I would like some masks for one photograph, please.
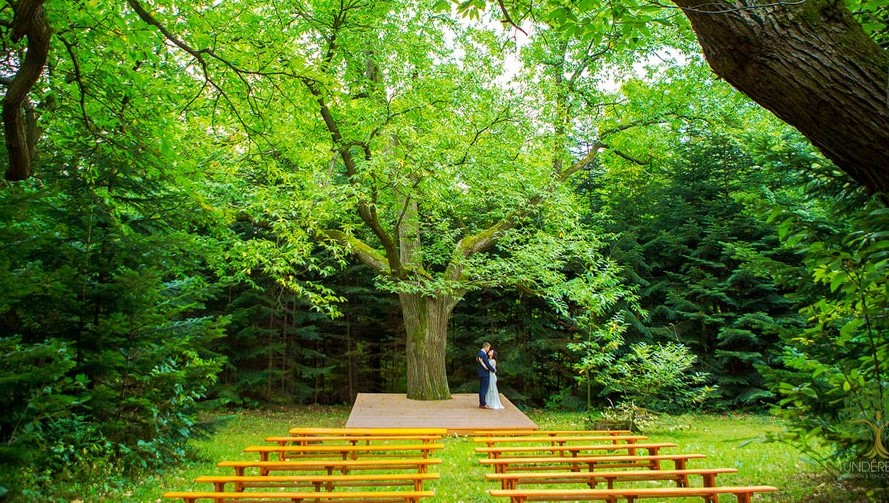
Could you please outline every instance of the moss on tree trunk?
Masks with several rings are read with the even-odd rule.
[[[407,366],[407,398],[418,400],[445,400],[451,397],[447,379],[446,356],[448,321],[451,313],[458,300],[450,296],[426,297],[416,294],[400,294],[400,300],[407,336],[406,348]]]

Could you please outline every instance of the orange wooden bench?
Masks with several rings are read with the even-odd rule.
[[[229,476],[219,475],[199,476],[193,481],[212,483],[216,492],[224,492],[227,484],[234,485],[234,490],[239,492],[247,488],[286,487],[313,487],[315,491],[330,490],[341,487],[384,486],[391,486],[404,485],[413,486],[413,490],[421,492],[424,488],[424,482],[441,478],[439,473],[415,473],[406,472],[404,473],[395,473],[348,475],[330,475],[324,474],[290,475],[240,476]]]
[[[271,471],[321,471],[331,475],[335,472],[346,474],[358,470],[396,470],[413,469],[420,473],[426,473],[429,467],[441,463],[441,458],[393,458],[391,459],[337,460],[331,459],[321,459],[282,461],[220,461],[216,466],[233,468],[236,476],[244,476],[247,469],[256,468],[262,476],[268,475]]]
[[[560,484],[585,483],[591,488],[595,488],[600,483],[604,482],[609,489],[613,489],[615,481],[627,481],[674,480],[680,488],[689,485],[688,475],[698,475],[702,476],[704,487],[716,487],[716,475],[724,473],[735,473],[739,470],[732,468],[706,468],[704,469],[664,470],[639,470],[635,471],[627,470],[582,472],[521,472],[485,473],[486,480],[498,481],[501,483],[501,489],[515,489],[520,485],[543,484]]]
[[[305,500],[324,501],[357,502],[396,502],[417,503],[422,498],[434,497],[434,491],[349,491],[315,492],[311,491],[301,492],[216,492],[182,491],[164,493],[163,497],[170,499],[181,499],[186,503],[194,503],[200,500],[211,500],[218,503],[226,502],[232,500],[301,502]]]
[[[494,447],[494,445],[528,443],[548,443],[551,445],[563,445],[570,442],[605,442],[609,441],[616,444],[621,443],[634,443],[641,440],[647,440],[648,436],[638,435],[558,435],[526,436],[485,436],[472,438],[474,442],[484,443],[489,447]]]
[[[478,437],[485,436],[494,436],[503,437],[512,436],[516,437],[532,435],[539,436],[557,436],[580,435],[608,435],[615,436],[630,435],[634,432],[630,430],[556,430],[508,429],[500,430],[479,430],[474,432],[473,435]]]
[[[349,436],[402,435],[432,435],[447,436],[447,428],[364,428],[344,427],[340,428],[318,427],[294,427],[289,430],[289,434],[301,436],[319,435],[328,436],[340,435]]]
[[[553,446],[549,445],[515,446],[480,447],[474,450],[478,453],[487,453],[489,458],[497,458],[507,455],[518,457],[513,455],[524,453],[530,453],[547,452],[553,455],[565,456],[569,454],[575,457],[584,452],[605,451],[622,451],[630,455],[636,455],[638,450],[644,450],[650,455],[658,455],[661,448],[677,447],[676,443],[629,443],[627,444],[594,444],[574,445],[565,444]]]
[[[512,503],[523,503],[529,501],[603,501],[614,502],[622,500],[632,503],[638,499],[655,498],[662,500],[673,498],[701,497],[709,501],[717,501],[719,495],[726,494],[735,495],[739,503],[750,503],[752,495],[756,493],[775,492],[778,488],[770,486],[725,486],[721,487],[684,487],[662,488],[631,488],[609,489],[549,489],[535,490],[517,489],[501,490],[493,489],[487,492],[493,497],[509,497]]]
[[[243,452],[259,453],[262,461],[269,461],[269,453],[277,453],[279,459],[283,460],[287,457],[301,457],[331,455],[339,455],[343,460],[350,459],[358,459],[360,454],[372,455],[394,455],[405,452],[418,451],[423,458],[427,458],[436,451],[444,448],[444,444],[434,443],[416,443],[412,444],[383,444],[361,445],[310,445],[270,446],[247,446]]]
[[[442,435],[332,435],[328,436],[316,435],[303,435],[299,436],[278,436],[266,437],[265,441],[277,443],[277,444],[283,446],[290,444],[295,445],[306,445],[322,443],[348,443],[352,445],[357,445],[360,443],[369,444],[373,442],[397,441],[401,442],[418,441],[424,443],[429,443],[441,440]]]
[[[660,469],[660,463],[664,461],[672,461],[675,469],[687,469],[686,462],[690,459],[698,459],[707,457],[702,454],[678,454],[662,455],[634,455],[572,456],[568,457],[554,456],[535,457],[495,458],[479,459],[479,463],[490,465],[494,468],[495,473],[504,473],[519,467],[529,470],[533,469],[553,471],[553,467],[566,466],[569,471],[580,471],[584,468],[588,471],[593,471],[598,467],[610,469],[615,468],[648,468],[654,470]]]

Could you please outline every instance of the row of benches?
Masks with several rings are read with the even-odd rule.
[[[717,502],[719,495],[733,494],[740,503],[749,503],[753,494],[777,490],[769,486],[716,486],[716,475],[738,471],[730,468],[689,469],[687,460],[705,457],[699,454],[664,454],[659,451],[677,444],[645,442],[648,438],[625,431],[511,431],[477,436],[474,440],[486,445],[475,450],[486,457],[479,462],[494,469],[484,477],[501,487],[487,491],[492,497],[507,498],[514,503],[530,501],[633,501],[644,498],[663,499],[682,497],[700,497],[710,502]],[[167,492],[164,497],[180,499],[188,503],[206,500],[217,502],[286,500],[291,501],[391,501],[414,502],[433,496],[435,491],[425,490],[424,483],[439,478],[439,473],[430,473],[429,468],[442,462],[432,454],[444,447],[439,442],[446,431],[423,429],[298,429],[290,430],[290,436],[266,438],[272,445],[246,447],[245,452],[260,453],[260,460],[219,462],[218,466],[234,468],[234,476],[212,475],[198,477],[195,481],[213,484],[214,491]],[[623,487],[623,482],[658,481],[675,481],[676,487]],[[702,486],[690,485],[690,476],[701,477]],[[404,452],[418,452],[422,457],[402,457]],[[672,462],[672,468],[663,469],[661,462]],[[531,488],[544,484],[560,487]],[[284,471],[300,474],[272,475]],[[247,475],[248,470],[257,471],[259,475]],[[308,490],[281,490],[302,487]],[[408,490],[395,490],[406,485]],[[275,453],[277,460],[268,459]]]
[[[208,475],[195,478],[196,482],[213,484],[214,491],[178,491],[165,493],[163,497],[191,503],[208,500],[218,503],[229,501],[284,501],[391,502],[419,503],[420,499],[432,497],[436,493],[423,487],[425,483],[439,478],[440,474],[428,472],[430,467],[441,463],[441,459],[431,456],[445,446],[439,442],[446,433],[445,429],[391,429],[293,428],[289,436],[267,437],[267,441],[277,445],[248,446],[243,451],[259,454],[260,460],[220,461],[217,466],[232,468],[235,475]],[[273,475],[272,472],[296,472],[300,474]],[[406,457],[404,453],[415,453],[420,457]],[[258,475],[248,475],[247,470],[256,471]],[[268,459],[275,453],[277,460]]]
[[[494,472],[484,474],[487,480],[501,483],[501,488],[487,491],[491,496],[509,498],[512,503],[523,503],[529,501],[626,501],[630,503],[647,498],[663,500],[674,498],[700,497],[709,502],[718,502],[719,495],[734,495],[739,503],[750,503],[753,494],[777,491],[773,486],[717,486],[716,475],[738,471],[731,468],[688,469],[687,460],[705,458],[700,454],[662,454],[659,449],[677,446],[672,443],[644,443],[647,437],[621,432],[612,432],[606,436],[591,436],[585,431],[562,431],[558,432],[517,432],[507,435],[501,434],[475,437],[475,441],[487,445],[475,449],[477,453],[488,455],[478,461],[483,465],[493,468]],[[651,482],[663,480],[675,481],[676,487],[616,487],[615,482]],[[562,485],[575,486],[570,488],[556,487],[533,489],[526,487],[536,485]],[[702,486],[691,486],[689,476],[701,476]],[[661,463],[667,461],[674,463],[672,469],[663,469]],[[604,484],[605,488],[598,488],[598,484]]]

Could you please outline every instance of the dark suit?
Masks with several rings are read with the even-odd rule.
[[[485,400],[490,382],[490,373],[494,371],[490,364],[488,355],[484,349],[480,349],[477,355],[477,376],[478,374],[480,384],[479,389],[479,407],[487,405]]]

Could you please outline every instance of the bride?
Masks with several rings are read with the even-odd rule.
[[[490,375],[490,381],[485,401],[489,409],[505,409],[500,400],[497,385],[497,374],[493,371]],[[498,356],[495,350],[491,349],[489,352],[489,360],[492,368],[496,369]]]

